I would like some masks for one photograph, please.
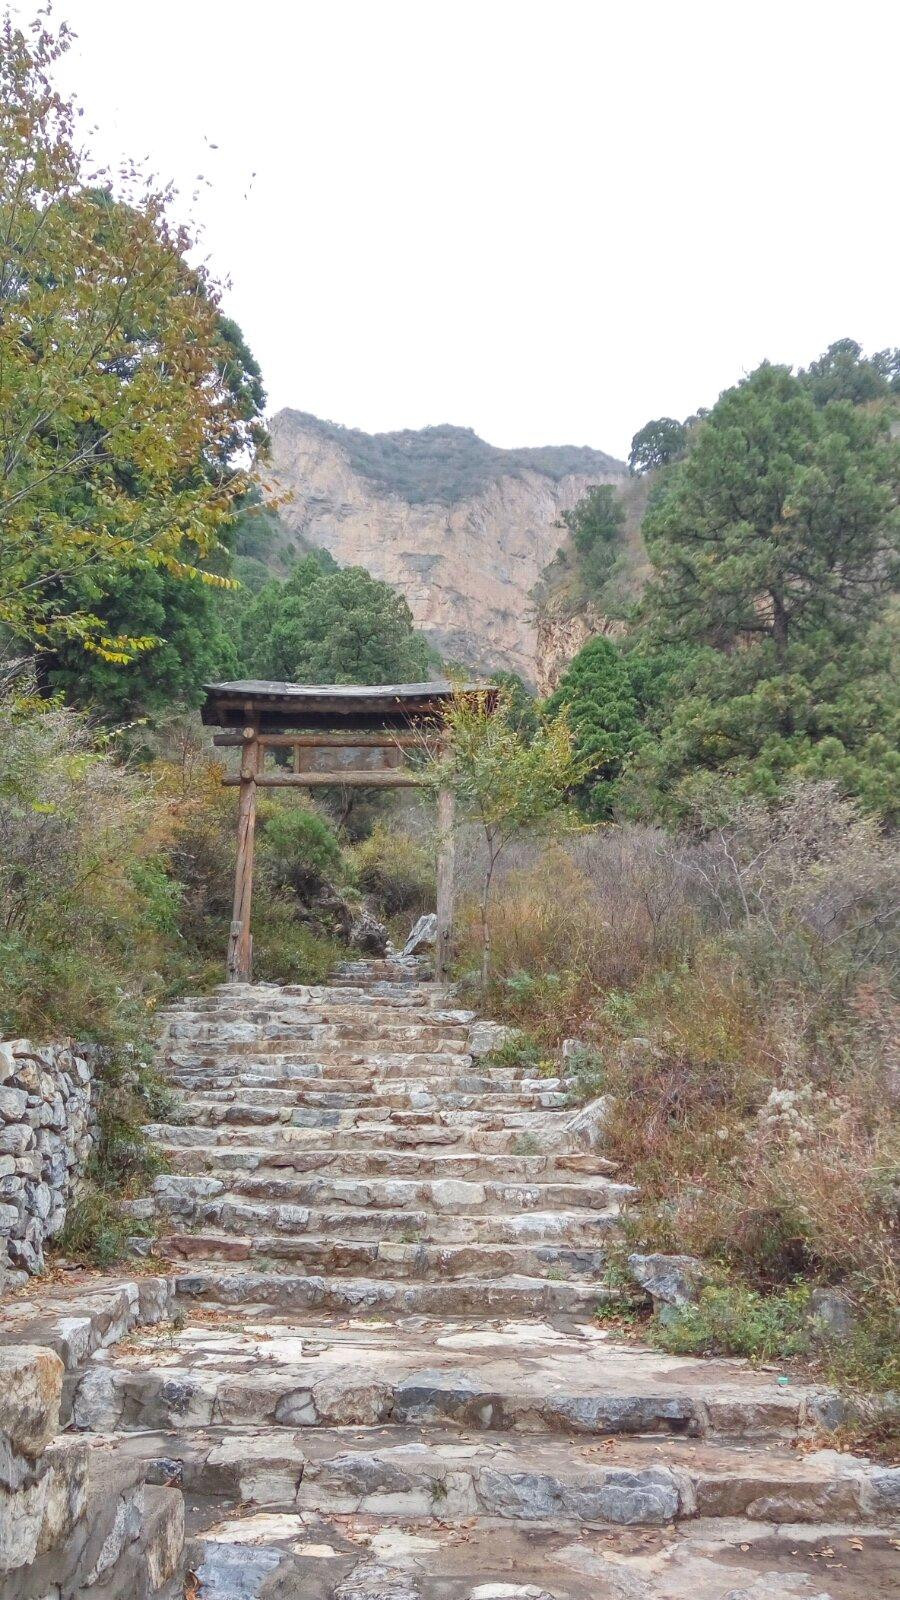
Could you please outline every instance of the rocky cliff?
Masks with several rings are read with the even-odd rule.
[[[625,480],[626,465],[597,450],[570,447],[512,450],[495,449],[464,428],[442,427],[373,436],[325,422],[305,413],[284,409],[271,421],[272,455],[267,475],[278,493],[290,496],[281,506],[280,518],[294,538],[329,550],[341,565],[359,565],[404,593],[417,624],[444,658],[481,670],[511,669],[533,684],[537,682],[537,625],[530,598],[533,586],[561,543],[560,514],[573,506],[591,485]]]

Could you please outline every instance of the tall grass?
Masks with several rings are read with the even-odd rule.
[[[488,1003],[546,1048],[573,1034],[584,1039],[592,1068],[584,1080],[610,1094],[606,1149],[641,1190],[626,1224],[635,1244],[703,1255],[719,1275],[757,1296],[782,1295],[800,1283],[838,1285],[856,1308],[860,1332],[847,1348],[828,1357],[834,1371],[876,1384],[894,1381],[896,1342],[883,1308],[897,1302],[897,1177],[900,1166],[896,1103],[898,853],[895,845],[827,785],[801,784],[773,808],[743,801],[728,817],[679,835],[634,827],[595,829],[543,851],[521,845],[502,879],[493,913],[494,978]],[[462,968],[473,962],[475,940],[464,917]],[[478,867],[463,855],[463,874]]]

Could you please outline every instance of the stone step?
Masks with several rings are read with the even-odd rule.
[[[189,1565],[206,1600],[256,1600],[257,1596],[301,1597],[305,1600],[796,1600],[889,1600],[896,1549],[890,1526],[870,1527],[858,1522],[791,1522],[780,1526],[743,1519],[701,1519],[642,1529],[536,1524],[495,1517],[470,1517],[461,1525],[447,1521],[349,1515],[320,1519],[308,1513],[270,1513],[250,1510],[231,1519],[201,1522],[188,1547]]]
[[[289,1262],[313,1274],[363,1274],[370,1278],[413,1279],[493,1278],[508,1275],[597,1283],[607,1266],[607,1251],[593,1243],[537,1242],[533,1244],[480,1242],[464,1243],[405,1241],[400,1238],[359,1238],[347,1237],[343,1228],[321,1238],[301,1232],[238,1232],[239,1218],[235,1218],[235,1231],[229,1230],[227,1214],[216,1224],[203,1225],[198,1231],[175,1231],[163,1234],[154,1242],[154,1253],[165,1260]],[[616,1218],[610,1218],[606,1234],[616,1227]]]
[[[488,1069],[480,1073],[471,1068],[449,1074],[440,1071],[427,1073],[420,1068],[415,1078],[406,1078],[396,1074],[379,1074],[375,1068],[346,1063],[309,1062],[292,1066],[255,1064],[210,1068],[176,1069],[167,1074],[169,1082],[187,1093],[198,1091],[251,1089],[290,1091],[309,1087],[338,1093],[385,1092],[474,1093],[530,1093],[568,1089],[571,1080],[558,1077],[534,1078],[501,1069]]]
[[[266,1123],[256,1126],[223,1123],[193,1126],[180,1123],[145,1124],[146,1136],[161,1146],[212,1146],[238,1151],[245,1147],[266,1147],[277,1153],[295,1151],[305,1146],[319,1148],[326,1137],[332,1153],[400,1150],[453,1149],[460,1152],[494,1154],[539,1146],[546,1135],[546,1123],[532,1118],[533,1133],[527,1124],[509,1127],[501,1123],[486,1127],[449,1121],[446,1113],[440,1121],[416,1122],[408,1126],[395,1120],[368,1124],[343,1120],[338,1113],[308,1112],[305,1123]]]
[[[535,1138],[546,1133],[546,1115],[558,1115],[562,1107],[515,1110],[445,1107],[428,1108],[398,1107],[370,1105],[342,1110],[315,1106],[275,1107],[243,1101],[197,1105],[193,1110],[191,1132],[198,1135],[216,1128],[223,1129],[230,1140],[239,1129],[254,1134],[266,1128],[284,1132],[326,1130],[372,1142],[386,1144],[389,1129],[409,1133],[412,1144],[465,1141],[466,1136],[477,1137],[485,1132],[504,1136],[496,1146],[499,1150],[536,1130]]]
[[[438,1131],[443,1128],[465,1132],[488,1131],[526,1134],[530,1128],[546,1129],[546,1112],[557,1113],[564,1111],[564,1106],[513,1108],[475,1106],[396,1107],[371,1103],[343,1110],[304,1105],[278,1107],[257,1103],[253,1097],[239,1100],[200,1102],[190,1108],[195,1131],[224,1123],[247,1127],[274,1125],[315,1128],[377,1132],[381,1124],[390,1124],[398,1128]]]
[[[513,1069],[476,1065],[465,1058],[457,1058],[450,1067],[445,1063],[419,1064],[411,1074],[403,1060],[385,1063],[381,1058],[370,1061],[360,1057],[337,1061],[323,1060],[311,1054],[308,1059],[297,1060],[292,1057],[242,1057],[209,1063],[204,1061],[185,1066],[170,1060],[165,1067],[165,1075],[172,1083],[187,1088],[252,1086],[256,1084],[287,1088],[311,1083],[365,1086],[374,1082],[389,1083],[396,1081],[429,1084],[442,1079],[456,1084],[463,1078],[478,1078],[489,1092],[526,1086],[533,1088],[569,1087],[568,1079],[531,1076]]]
[[[620,1304],[620,1293],[586,1281],[522,1276],[446,1279],[436,1283],[397,1278],[335,1277],[263,1270],[223,1273],[220,1269],[205,1271],[201,1267],[190,1273],[179,1272],[174,1279],[176,1293],[189,1303],[220,1311],[240,1306],[242,1315],[264,1312],[291,1318],[298,1312],[320,1311],[352,1317],[413,1315],[442,1318],[469,1317],[477,1320],[500,1316],[569,1318],[575,1316],[590,1318],[600,1304]]]
[[[318,1178],[329,1185],[383,1178],[391,1182],[443,1180],[490,1183],[508,1188],[511,1184],[565,1186],[581,1177],[593,1195],[595,1180],[615,1171],[615,1164],[592,1152],[578,1152],[522,1155],[432,1150],[419,1151],[406,1149],[311,1147],[296,1144],[239,1146],[221,1142],[187,1146],[157,1140],[157,1147],[171,1172],[190,1175],[242,1172],[253,1174],[258,1183],[283,1180],[286,1172],[309,1175],[311,1182]]]
[[[195,997],[184,1002],[189,1006],[198,1008],[221,1005],[258,1005],[293,1000],[309,1002],[328,1000],[345,1000],[351,1003],[390,1003],[403,1005],[429,1002],[440,1007],[454,1007],[455,999],[452,985],[442,985],[430,980],[369,978],[358,972],[351,977],[335,974],[328,984],[223,984],[206,996]]]
[[[318,1044],[281,1038],[268,1041],[263,1048],[258,1041],[232,1041],[218,1054],[212,1046],[202,1045],[194,1050],[177,1040],[173,1047],[163,1047],[162,1056],[164,1068],[175,1071],[214,1070],[240,1070],[250,1065],[267,1066],[312,1063],[329,1063],[369,1066],[385,1073],[391,1069],[403,1076],[417,1076],[420,1069],[448,1073],[472,1064],[470,1059],[464,1052],[430,1051],[379,1051],[374,1045],[364,1048],[351,1042]]]
[[[222,1196],[227,1189],[230,1198],[239,1202],[250,1200],[311,1207],[344,1206],[348,1210],[334,1214],[350,1223],[368,1211],[407,1212],[412,1208],[455,1218],[529,1216],[559,1212],[576,1212],[588,1222],[595,1211],[603,1211],[634,1196],[635,1188],[604,1177],[589,1177],[578,1182],[517,1183],[465,1181],[457,1178],[413,1180],[373,1177],[364,1182],[350,1177],[260,1177],[256,1176],[194,1177],[183,1174],[167,1174],[155,1180],[152,1193],[157,1206],[173,1215],[191,1217],[198,1206]]]
[[[467,1054],[468,1028],[447,1026],[433,1027],[380,1023],[361,1019],[357,1022],[323,1022],[311,1017],[298,1017],[291,1020],[279,1018],[265,1022],[197,1023],[173,1022],[159,1041],[164,1051],[183,1050],[238,1053],[250,1047],[273,1051],[299,1042],[321,1047],[359,1047],[364,1043],[366,1048],[426,1053],[434,1051],[450,1054]]]
[[[552,1088],[501,1092],[470,1091],[454,1088],[436,1089],[424,1080],[404,1080],[380,1082],[376,1079],[368,1090],[361,1087],[343,1091],[316,1083],[283,1088],[254,1087],[251,1091],[232,1088],[190,1089],[189,1108],[194,1122],[210,1116],[219,1108],[241,1114],[229,1116],[228,1120],[257,1121],[262,1110],[271,1110],[272,1116],[268,1120],[277,1120],[284,1113],[303,1107],[376,1114],[383,1110],[470,1110],[480,1112],[517,1111],[563,1109],[567,1104],[567,1094]],[[446,1078],[432,1081],[446,1084]]]
[[[396,1424],[366,1428],[213,1428],[136,1437],[117,1433],[104,1447],[132,1461],[139,1451],[148,1483],[176,1483],[189,1496],[221,1497],[235,1505],[343,1516],[410,1517],[422,1520],[489,1516],[525,1523],[659,1526],[693,1518],[738,1517],[780,1523],[841,1518],[851,1522],[885,1514],[893,1472],[846,1453],[824,1450],[801,1455],[779,1443],[765,1442],[751,1447],[675,1437],[664,1441],[614,1435],[599,1444],[551,1434],[537,1437],[499,1431],[471,1439]]]
[[[459,1008],[431,1008],[390,1003],[369,997],[354,1003],[345,1000],[295,1001],[280,1000],[278,1004],[248,1004],[199,1009],[183,1004],[158,1011],[155,1018],[162,1037],[167,1037],[173,1025],[219,1026],[240,1023],[268,1025],[281,1017],[291,1024],[303,1020],[316,1024],[348,1024],[366,1029],[387,1027],[447,1030],[448,1034],[467,1037],[476,1019],[476,1012]]]
[[[77,1427],[104,1431],[131,1428],[192,1429],[216,1424],[296,1427],[400,1425],[475,1433],[503,1431],[584,1437],[628,1434],[751,1440],[799,1437],[815,1424],[829,1395],[807,1384],[778,1385],[774,1377],[735,1361],[700,1361],[606,1340],[601,1330],[576,1329],[570,1335],[534,1321],[497,1327],[390,1322],[341,1328],[319,1320],[304,1322],[295,1312],[287,1326],[264,1322],[193,1322],[163,1338],[156,1334],[133,1336],[126,1349],[97,1355],[75,1386],[72,1416]],[[220,1293],[229,1281],[219,1275]]]
[[[342,1247],[351,1242],[395,1241],[412,1245],[424,1244],[461,1245],[494,1243],[540,1245],[566,1242],[582,1249],[595,1247],[619,1228],[619,1211],[615,1205],[604,1210],[532,1211],[478,1214],[404,1208],[381,1210],[372,1207],[358,1209],[346,1206],[333,1210],[318,1206],[250,1200],[238,1194],[225,1192],[213,1198],[191,1200],[166,1188],[154,1195],[155,1214],[170,1219],[174,1217],[192,1229],[226,1231],[256,1241],[260,1251],[271,1238],[317,1237]]]

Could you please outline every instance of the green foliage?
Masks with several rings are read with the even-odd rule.
[[[700,428],[690,456],[672,471],[651,503],[643,526],[655,572],[645,600],[632,680],[644,700],[645,733],[621,791],[626,808],[641,811],[682,810],[725,781],[774,796],[791,773],[838,778],[846,790],[890,815],[900,769],[897,757],[898,696],[890,664],[892,614],[886,609],[897,579],[900,455],[882,408],[861,409],[840,398],[817,406],[805,383],[785,369],[765,365],[721,399]],[[667,660],[654,679],[650,664],[662,646]]]
[[[290,889],[301,894],[318,886],[326,877],[335,880],[343,876],[342,852],[338,839],[325,819],[315,811],[296,805],[285,804],[275,807],[264,821],[260,842],[260,863],[271,883],[278,889]]]
[[[402,912],[416,917],[433,907],[435,891],[435,871],[434,850],[405,833],[381,821],[376,821],[369,835],[355,847],[353,858],[358,886],[373,898],[380,912],[390,918]]]
[[[613,573],[617,558],[625,520],[625,508],[614,486],[606,484],[590,489],[572,510],[562,512],[562,522],[569,531],[578,559],[581,576],[588,594],[597,594]]]
[[[535,696],[516,672],[498,671],[492,675],[491,682],[497,685],[504,692],[508,721],[528,739],[537,732],[540,723],[539,707]]]
[[[697,1302],[671,1311],[664,1320],[658,1320],[653,1330],[654,1341],[669,1353],[687,1355],[736,1355],[759,1361],[790,1360],[806,1354],[810,1350],[811,1336],[808,1308],[810,1289],[806,1284],[765,1295],[740,1285],[710,1286],[702,1290]]]
[[[484,839],[485,859],[481,898],[481,980],[487,986],[490,968],[489,906],[492,884],[498,861],[515,836],[525,832],[536,833],[549,828],[562,811],[568,792],[579,780],[582,771],[573,753],[571,736],[564,713],[541,725],[529,740],[510,718],[508,693],[501,690],[494,707],[486,694],[461,694],[454,696],[445,714],[450,746],[449,756],[433,761],[430,775],[433,786],[448,785],[455,792],[464,814],[476,822]]]
[[[589,448],[557,446],[504,450],[489,445],[469,429],[445,425],[371,435],[299,412],[301,422],[331,440],[346,453],[353,468],[388,493],[398,494],[411,503],[434,502],[448,506],[465,497],[480,493],[505,474],[529,471],[556,481],[571,473],[605,473],[613,463],[610,457]]]
[[[66,586],[67,606],[86,606],[99,618],[109,636],[152,636],[157,643],[124,663],[110,660],[76,640],[65,641],[39,657],[40,678],[50,692],[61,691],[70,703],[94,710],[110,723],[120,724],[129,719],[156,718],[174,708],[200,704],[204,681],[235,678],[238,665],[234,647],[224,622],[220,595],[201,582],[179,579],[160,569],[127,572],[116,579],[111,593],[103,586],[114,581],[104,568],[83,574],[78,583]]]
[[[493,1066],[522,1070],[527,1076],[537,1076],[544,1059],[544,1053],[538,1040],[526,1031],[516,1029],[485,1057],[485,1063]]]
[[[221,528],[216,549],[207,558],[192,550],[200,576],[175,575],[162,566],[144,566],[122,571],[98,562],[53,588],[53,602],[65,613],[89,611],[100,620],[107,637],[138,637],[156,640],[152,648],[131,655],[130,661],[111,660],[77,637],[58,641],[53,649],[45,648],[38,661],[42,685],[51,691],[61,690],[70,703],[96,709],[107,722],[120,723],[127,719],[156,718],[174,707],[200,704],[204,681],[234,678],[238,669],[232,615],[243,596],[209,583],[205,578],[230,578],[238,528],[251,520],[250,511],[242,510],[239,518]],[[260,421],[265,400],[259,369],[235,322],[220,317],[221,365],[241,423],[255,430],[258,451],[265,447]],[[268,534],[276,515],[263,509],[259,492],[255,490],[244,499],[259,506],[259,519]],[[239,435],[222,447],[216,473],[229,473],[229,450],[241,448]],[[208,471],[208,465],[198,456],[199,470]]]
[[[426,679],[430,660],[428,645],[414,629],[407,601],[386,583],[373,579],[362,567],[324,572],[320,554],[304,556],[285,583],[267,583],[245,613],[241,626],[242,669],[247,675],[312,683],[379,683],[421,681]]]
[[[327,937],[298,921],[296,905],[274,897],[267,906],[263,915],[255,916],[253,942],[254,979],[260,982],[322,984],[328,982],[338,961],[346,955],[346,947],[337,940]]]
[[[124,1215],[115,1195],[92,1179],[87,1179],[77,1197],[69,1207],[64,1225],[52,1242],[53,1254],[89,1267],[106,1268],[122,1258],[126,1251],[128,1236],[140,1232],[139,1226]]]
[[[675,636],[708,641],[724,652],[754,637],[770,642],[776,663],[785,670],[790,646],[832,627],[844,639],[876,615],[898,572],[898,498],[900,452],[890,439],[886,420],[839,401],[819,410],[788,370],[764,365],[734,389],[725,392],[700,430],[695,447],[645,517],[644,530],[655,572],[648,603],[655,618]]]
[[[117,765],[108,746],[99,742],[85,719],[53,705],[0,703],[0,1034],[30,1034],[40,1039],[73,1033],[82,1038],[114,1041],[127,1035],[147,991],[152,992],[157,933],[131,875],[151,814],[152,794],[137,774]]]
[[[641,473],[665,466],[683,457],[687,447],[687,428],[685,424],[667,416],[649,422],[633,436],[628,460],[630,469],[633,473]]]
[[[547,703],[546,712],[551,717],[565,711],[571,731],[575,755],[582,777],[577,790],[579,802],[586,814],[596,821],[611,814],[616,782],[624,764],[635,748],[640,732],[639,708],[630,677],[627,658],[607,638],[597,637],[585,645],[566,670],[557,689]]]
[[[608,1081],[608,1074],[605,1062],[601,1053],[588,1047],[581,1048],[566,1066],[566,1071],[571,1080],[568,1090],[570,1100],[575,1104],[584,1104],[596,1098],[605,1091]]]
[[[884,398],[892,392],[900,391],[900,349],[886,349],[866,359],[859,344],[851,339],[842,339],[831,344],[822,357],[811,363],[809,368],[799,373],[799,378],[817,406],[823,406],[839,399],[856,405]]]
[[[219,316],[216,289],[203,269],[186,262],[193,240],[170,218],[170,195],[155,190],[128,166],[111,175],[87,171],[87,156],[76,136],[76,110],[54,88],[54,66],[69,44],[66,28],[54,35],[39,22],[25,34],[6,16],[0,35],[0,278],[4,309],[0,325],[0,413],[9,447],[0,463],[0,621],[17,638],[46,645],[77,639],[110,661],[124,662],[155,644],[153,633],[112,633],[82,583],[110,594],[123,574],[157,572],[213,585],[224,580],[201,564],[214,557],[233,502],[243,491],[247,475],[236,462],[264,438],[258,419],[262,396],[257,374],[235,327]]]

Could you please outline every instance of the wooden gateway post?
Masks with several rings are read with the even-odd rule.
[[[470,684],[458,688],[446,681],[388,686],[326,686],[260,681],[207,684],[202,722],[226,730],[214,737],[214,745],[241,749],[239,774],[225,776],[223,784],[239,787],[237,854],[232,919],[229,934],[226,973],[228,982],[250,982],[252,970],[251,918],[257,789],[261,787],[345,787],[390,788],[423,785],[424,773],[406,764],[405,752],[435,753],[440,748],[447,702],[460,693],[496,698],[494,686]],[[435,975],[439,982],[449,975],[453,923],[454,799],[451,788],[443,786],[438,793],[437,928]]]

